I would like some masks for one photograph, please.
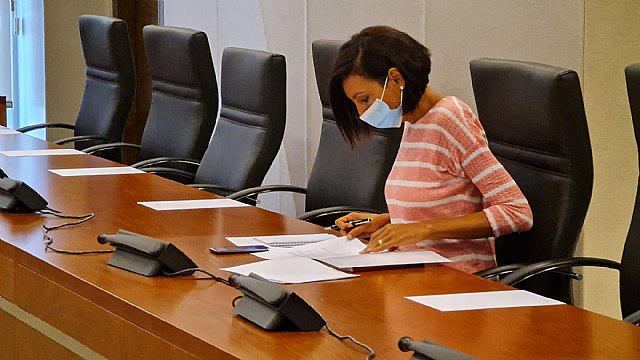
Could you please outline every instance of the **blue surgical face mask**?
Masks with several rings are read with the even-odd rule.
[[[391,110],[385,102],[381,100],[383,98],[388,79],[387,77],[384,85],[382,94],[380,98],[375,100],[371,106],[360,116],[361,120],[376,128],[399,128],[402,124],[402,114],[401,110],[402,106],[403,86],[400,87],[400,105],[398,108]]]

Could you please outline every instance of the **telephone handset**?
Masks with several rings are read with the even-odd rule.
[[[0,180],[0,209],[4,211],[25,213],[38,211],[46,208],[48,203],[45,199],[32,188],[22,181],[12,179],[6,176],[6,174],[0,170],[2,178]]]
[[[317,331],[323,328],[326,323],[320,314],[295,293],[287,290],[255,274],[252,273],[248,276],[233,274],[228,278],[230,283],[245,294],[234,306],[234,313],[267,330],[286,330]]]
[[[150,237],[123,230],[118,230],[116,234],[112,235],[102,234],[98,236],[98,242],[102,244],[109,243],[117,249],[108,262],[109,265],[137,273],[146,276],[153,276],[174,273],[189,269],[195,269],[197,266],[189,257],[172,244]],[[192,270],[179,274],[182,275],[189,275],[195,272]]]

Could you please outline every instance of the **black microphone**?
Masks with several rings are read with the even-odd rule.
[[[414,351],[414,355],[411,359],[418,360],[477,360],[477,359],[464,353],[451,349],[427,339],[420,342],[413,341],[410,337],[405,336],[399,339],[398,344],[399,349],[404,352]]]

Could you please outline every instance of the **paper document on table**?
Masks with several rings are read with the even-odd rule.
[[[250,205],[231,199],[199,199],[197,200],[184,200],[160,201],[138,202],[138,204],[145,206],[158,211],[175,210],[201,209],[212,208],[242,207]]]
[[[266,245],[271,248],[276,247],[289,248],[323,241],[335,238],[337,237],[335,235],[323,233],[319,233],[315,234],[284,235],[255,236],[239,237],[226,237],[227,240],[238,246],[253,245]]]
[[[465,293],[423,296],[410,296],[405,298],[441,311],[452,311],[520,307],[558,305],[564,304],[562,302],[523,290],[507,290],[505,291],[500,291]]]
[[[63,176],[83,176],[106,175],[113,175],[136,174],[144,174],[145,172],[135,168],[126,166],[122,167],[116,167],[88,168],[59,169],[53,169],[47,170],[58,175]]]
[[[2,127],[1,129],[0,127],[0,135],[11,135],[20,134],[20,132],[10,129]]]
[[[445,263],[451,261],[432,251],[393,251],[391,252],[373,253],[361,255],[346,256],[321,259],[321,261],[331,266],[348,271],[359,268],[379,267],[388,266],[414,265],[432,263]]]
[[[342,279],[355,277],[359,275],[345,273],[307,258],[293,257],[283,259],[271,260],[267,260],[238,266],[220,269],[223,270],[244,275],[248,275],[252,272],[262,277],[275,282],[284,283],[300,283],[322,281]]]
[[[337,238],[335,235],[323,233],[316,234],[309,234],[287,235],[263,236],[257,236],[254,238],[263,243],[271,247],[282,247],[286,248],[299,246],[316,243],[331,239]]]
[[[87,155],[83,152],[75,149],[42,149],[38,150],[18,150],[4,151],[0,151],[0,154],[11,157],[26,156],[43,156],[66,155]]]
[[[254,253],[251,255],[266,259],[276,259],[290,257],[301,257],[319,259],[356,255],[367,246],[363,244],[358,240],[349,240],[345,237],[335,237],[321,242],[290,248],[270,248],[267,252]]]

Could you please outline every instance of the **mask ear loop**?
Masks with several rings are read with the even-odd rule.
[[[402,85],[400,85],[400,102],[401,114],[403,113],[402,109],[403,101],[403,92],[404,86]]]
[[[382,95],[381,94],[380,100],[382,100],[384,96],[385,90],[386,92],[386,87],[388,80],[388,75],[385,79],[385,83],[384,83]]]

